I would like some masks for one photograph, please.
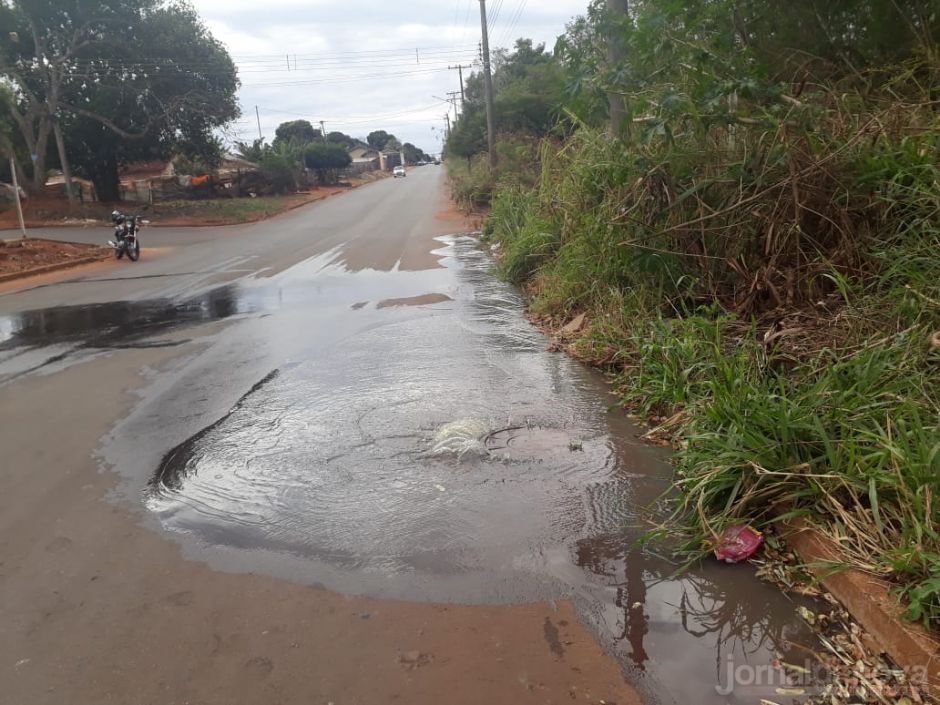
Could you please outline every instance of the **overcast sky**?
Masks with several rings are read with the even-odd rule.
[[[324,120],[328,131],[339,130],[361,138],[374,129],[385,129],[431,153],[438,152],[448,105],[435,99],[459,88],[458,73],[445,68],[450,65],[477,63],[480,37],[480,0],[192,0],[216,38],[225,43],[238,66],[242,84],[240,100],[244,116],[233,126],[228,138],[249,141],[258,137],[255,106],[260,110],[262,133],[270,141],[278,123],[304,117],[314,123]],[[588,0],[488,0],[491,48],[510,46],[518,37],[528,37],[551,47],[570,19],[585,10]]]

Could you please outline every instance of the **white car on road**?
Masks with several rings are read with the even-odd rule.
[[[395,166],[393,172],[394,178],[403,177],[407,176],[406,170],[404,166]]]

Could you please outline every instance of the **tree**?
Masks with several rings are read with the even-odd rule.
[[[266,148],[260,162],[262,172],[275,193],[285,193],[298,190],[302,176],[297,148],[285,142],[280,142]]]
[[[311,144],[304,151],[304,162],[307,167],[317,172],[320,184],[334,184],[338,182],[339,174],[341,170],[349,166],[352,160],[345,147],[338,144]]]
[[[11,115],[16,103],[12,90],[7,86],[0,84],[0,176],[0,180],[12,181],[12,176],[9,172],[9,160],[11,156],[16,157],[17,148],[19,144],[17,137],[16,126]],[[26,183],[24,175],[20,169],[17,174],[19,182]],[[18,160],[14,160],[14,167],[19,168]]]
[[[446,145],[447,156],[454,156],[470,160],[473,156],[485,152],[487,146],[485,113],[481,110],[476,110],[471,113],[465,113],[452,130]]]
[[[307,120],[300,119],[282,123],[276,130],[274,143],[288,143],[300,147],[315,142],[322,141],[322,134]]]
[[[378,130],[370,133],[367,137],[367,142],[372,148],[380,151],[383,150],[393,141],[398,142],[395,137],[384,130]]]
[[[358,142],[358,140],[344,133],[337,131],[332,131],[327,134],[326,140],[330,143],[343,145],[348,149],[354,147]]]
[[[413,164],[422,161],[430,161],[430,157],[419,148],[411,143],[405,143],[402,147],[406,161]]]
[[[94,179],[101,198],[118,198],[117,171],[121,162],[136,155],[165,156],[176,148],[211,159],[219,150],[212,130],[239,115],[235,95],[238,85],[235,67],[225,48],[213,38],[190,6],[177,2],[159,3],[155,0],[9,0],[0,4],[0,26],[16,28],[0,35],[0,72],[13,86],[17,102],[12,116],[30,156],[32,189],[40,189],[45,182],[50,136],[56,139],[60,164],[68,177],[70,155],[79,170]]]
[[[548,135],[557,122],[564,98],[564,79],[561,65],[553,54],[546,51],[544,45],[536,45],[529,39],[519,39],[512,53],[504,51],[497,52],[493,60],[494,106],[501,132],[533,137]],[[447,144],[448,154],[469,158],[486,150],[486,128],[484,95],[482,74],[474,73],[467,80],[465,91],[465,110],[454,126]]]
[[[262,160],[269,148],[265,143],[264,140],[259,138],[250,143],[240,141],[235,143],[237,156],[250,162],[258,163]]]

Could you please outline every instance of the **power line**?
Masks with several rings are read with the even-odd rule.
[[[512,40],[512,33],[521,18],[522,14],[524,11],[528,0],[520,0],[516,11],[512,17],[508,27],[502,36],[500,43],[505,46]]]
[[[408,76],[426,76],[449,70],[445,67],[388,73],[355,75],[318,79],[309,79],[294,81],[272,82],[243,84],[243,87],[280,87],[300,85],[327,84],[338,84],[370,80],[375,80]]]
[[[181,62],[168,59],[158,62],[111,62],[99,60],[90,60],[82,62],[75,62],[71,65],[72,73],[88,70],[105,71],[143,72],[165,69],[181,73],[231,73],[230,69],[222,67],[221,62]],[[285,68],[284,57],[277,64],[251,63],[235,63],[235,69],[243,73],[276,72],[324,69],[352,66],[385,66],[414,65],[414,59],[410,56],[390,56],[379,58],[368,58],[356,61],[333,59],[328,60],[298,59],[291,63],[291,68]],[[453,61],[455,57],[465,57],[476,49],[466,50],[451,50],[444,52],[436,52],[426,57],[433,63]]]
[[[392,112],[362,115],[332,116],[323,116],[322,119],[331,122],[337,122],[367,120],[378,120],[386,118],[393,118],[402,116],[411,113],[427,111],[437,108],[441,102],[450,102],[439,100],[433,104],[417,107],[404,109]],[[267,113],[274,113],[300,117],[308,117],[311,113],[303,113],[273,109],[260,106]]]
[[[467,0],[466,9],[463,27],[460,39],[458,43],[462,45],[469,27],[472,5],[473,0]]]
[[[494,7],[487,25],[489,33],[493,33],[499,18],[500,13],[503,5],[504,0],[496,0]]]

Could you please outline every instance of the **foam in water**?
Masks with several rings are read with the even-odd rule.
[[[442,426],[437,432],[434,437],[430,455],[441,455],[452,454],[462,459],[467,456],[483,457],[489,453],[483,440],[490,430],[483,422],[476,419],[469,418],[455,421]]]

